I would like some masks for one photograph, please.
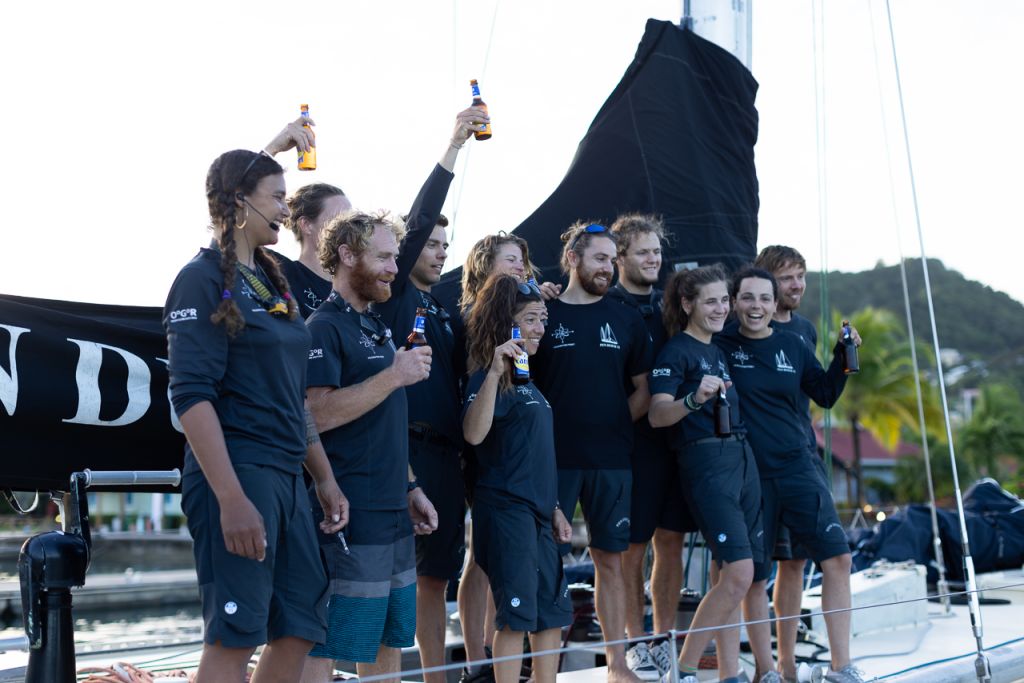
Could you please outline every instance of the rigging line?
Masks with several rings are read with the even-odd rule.
[[[449,238],[450,242],[454,243],[458,224],[457,220],[470,160],[472,145],[467,145],[461,166],[459,184],[456,194],[450,223],[451,231]],[[480,80],[486,81],[486,77],[497,18],[501,0],[495,0],[490,29],[480,76]],[[453,33],[453,43],[455,42]]]
[[[825,134],[826,130],[824,84],[825,69],[824,58],[824,2],[819,13],[816,8],[816,0],[810,0],[812,19],[812,42],[815,103],[815,119],[819,240],[819,257],[822,265],[819,291],[820,301],[820,355],[826,358],[828,351],[828,342],[831,328],[827,305],[829,300],[828,285],[827,206],[827,175],[825,165],[826,147]],[[829,488],[832,488],[833,465],[832,440],[832,411],[826,407],[824,411],[824,458],[829,480]],[[820,22],[821,47],[819,56],[818,36]],[[819,59],[821,75],[819,75]]]
[[[896,239],[899,255],[901,280],[911,356],[921,439],[929,500],[929,507],[932,529],[932,545],[939,576],[938,583],[938,593],[944,593],[948,587],[942,544],[939,528],[935,498],[933,474],[930,462],[930,452],[927,438],[921,381],[914,328],[909,296],[908,280],[895,194],[895,185],[887,121],[887,115],[883,93],[875,26],[873,18],[873,6],[869,3],[868,12],[876,79],[878,89],[884,146],[886,154],[890,191],[889,196],[895,226]],[[944,598],[942,602],[945,614],[951,613],[951,604],[948,598]]]
[[[935,356],[938,381],[948,446],[963,549],[963,562],[968,588],[976,588],[975,571],[970,549],[951,428],[948,401],[941,358],[934,307],[917,195],[901,80],[895,41],[890,2],[886,0],[886,10],[900,110],[905,149],[919,245]],[[969,599],[971,621],[977,649],[975,667],[978,680],[983,683],[991,680],[990,664],[984,654],[983,631],[980,602],[976,592],[971,592]]]

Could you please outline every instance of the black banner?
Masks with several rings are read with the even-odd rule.
[[[46,300],[0,295],[0,488],[23,490],[67,489],[70,473],[87,468],[121,470],[131,469],[164,470],[182,466],[184,437],[167,398],[167,349],[159,308],[112,306]]]

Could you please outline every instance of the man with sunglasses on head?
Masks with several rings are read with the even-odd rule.
[[[629,548],[623,555],[623,568],[626,593],[626,634],[631,639],[644,637],[644,586],[643,565],[648,543],[653,542],[653,563],[651,581],[654,633],[664,633],[675,627],[679,592],[683,581],[681,558],[685,532],[698,530],[679,494],[680,488],[678,469],[670,451],[665,428],[654,429],[646,419],[634,421],[634,444],[632,454],[632,481]],[[643,318],[652,343],[652,356],[656,357],[668,337],[662,318],[662,290],[657,288],[662,262],[662,244],[665,238],[664,225],[656,215],[626,214],[618,217],[610,229],[616,240],[618,281],[607,295],[638,311]],[[626,658],[630,669],[642,680],[658,680],[673,667],[673,659],[667,637],[652,642],[642,641],[627,646]]]
[[[449,580],[457,578],[465,556],[465,495],[460,458],[462,440],[461,407],[455,340],[449,314],[430,290],[439,281],[447,256],[447,218],[441,214],[459,149],[471,138],[474,131],[484,129],[485,112],[472,106],[458,114],[450,143],[438,165],[421,189],[409,215],[404,218],[408,230],[400,248],[389,300],[371,305],[389,327],[404,337],[414,325],[418,308],[425,312],[424,333],[433,357],[427,380],[405,387],[408,404],[408,459],[416,480],[437,511],[437,528],[432,534],[416,538],[416,634],[423,668],[445,665],[446,591]],[[443,670],[425,674],[425,683],[445,683]]]
[[[605,642],[623,639],[626,598],[621,556],[630,543],[631,453],[633,449],[633,423],[646,414],[650,400],[646,377],[651,365],[650,339],[642,317],[635,309],[605,296],[612,282],[617,253],[614,235],[602,224],[577,223],[563,233],[562,267],[570,282],[559,298],[548,301],[548,324],[537,354],[530,361],[536,384],[550,401],[554,415],[559,504],[569,518],[580,501],[590,536],[590,550],[596,573],[596,609]],[[640,679],[628,668],[623,645],[607,645],[608,681],[630,683]]]

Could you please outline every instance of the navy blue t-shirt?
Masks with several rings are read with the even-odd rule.
[[[231,293],[245,321],[245,328],[231,339],[222,324],[214,325],[209,318],[222,301],[223,279],[220,269],[220,251],[203,249],[180,271],[169,292],[163,312],[163,323],[168,339],[168,365],[171,400],[178,417],[198,402],[210,401],[217,412],[232,464],[264,464],[292,473],[300,473],[306,454],[304,410],[306,363],[311,338],[301,320],[269,315],[242,276],[236,277]],[[186,444],[184,475],[200,471],[190,445]],[[259,268],[257,272],[269,288],[274,288]]]
[[[780,322],[773,319],[769,325],[773,328],[780,329],[798,335],[809,348],[812,354],[816,354],[817,332],[810,320],[792,311],[790,322]],[[806,416],[805,427],[808,437],[808,444],[812,451],[817,452],[817,441],[810,415],[810,398],[804,393],[800,402],[802,413]]]
[[[774,330],[770,336],[762,339],[752,339],[744,336],[736,329],[716,336],[714,341],[724,352],[733,382],[741,397],[743,418],[746,424],[761,476],[766,479],[784,475],[793,461],[808,457],[813,452],[808,448],[806,432],[807,412],[802,406],[801,397],[806,395],[823,407],[831,407],[840,396],[846,381],[840,358],[834,357],[827,371],[823,369],[805,342],[797,335],[781,330]]]
[[[713,343],[705,343],[684,332],[680,332],[670,339],[660,353],[650,374],[649,383],[651,395],[668,394],[677,400],[696,390],[705,374],[717,376],[728,382],[730,375],[724,356],[719,348]],[[687,443],[702,439],[715,437],[713,406],[714,399],[710,399],[700,410],[689,413],[672,428],[670,442],[673,450],[685,455]],[[726,398],[730,405],[731,434],[738,435],[746,434],[746,427],[742,421],[739,408],[740,400],[733,385],[726,390]]]
[[[408,456],[408,424],[405,392],[398,388],[379,404],[357,419],[320,434],[338,484],[355,510],[399,510],[407,508]],[[359,384],[391,366],[397,349],[389,338],[381,344],[373,337],[377,329],[372,319],[375,314],[361,314],[333,291],[330,296],[308,320],[307,325],[312,335],[312,346],[309,352],[307,386],[341,388]],[[378,319],[379,329],[384,330],[383,322]]]
[[[288,281],[299,312],[303,319],[308,319],[330,294],[332,290],[332,283],[311,270],[299,261],[294,261],[272,250],[268,250],[276,259],[282,272]]]
[[[649,372],[651,359],[649,335],[639,312],[605,296],[593,304],[568,304],[558,299],[547,302],[548,323],[537,354],[530,359],[531,373],[537,385],[552,404],[555,417],[555,442],[558,467],[562,469],[630,469],[633,444],[633,422],[629,411],[627,385],[633,387],[629,378]]]
[[[609,290],[608,297],[622,302],[638,311],[643,319],[651,342],[651,359],[656,358],[669,338],[662,319],[662,306],[663,290],[655,289],[649,294],[633,294],[624,289],[620,283]],[[670,428],[653,428],[648,419],[644,417],[634,422],[634,439],[633,458],[660,458],[666,456],[669,446]],[[632,386],[631,381],[626,388],[628,393]]]
[[[475,493],[475,500],[482,500],[498,508],[505,507],[512,501],[526,504],[540,521],[550,522],[557,499],[557,483],[552,410],[550,405],[538,388],[532,382],[503,391],[499,386],[495,400],[494,415],[491,428],[484,440],[474,448],[480,467]],[[466,401],[463,415],[475,398],[487,375],[488,369],[480,369],[473,373],[468,380]]]
[[[417,307],[423,307],[427,312],[425,334],[432,351],[431,371],[428,379],[405,388],[410,422],[426,424],[443,435],[455,446],[461,445],[462,435],[459,414],[461,401],[455,356],[455,338],[448,313],[436,298],[428,292],[421,291],[410,281],[409,276],[436,225],[453,176],[437,164],[420,191],[410,211],[407,224],[408,232],[403,241],[397,261],[398,272],[391,286],[391,296],[388,301],[372,305],[397,336],[397,343],[402,343],[412,328]]]

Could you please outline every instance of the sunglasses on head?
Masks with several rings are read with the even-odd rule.
[[[243,171],[238,182],[238,186],[241,187],[244,183],[245,179],[256,163],[258,161],[262,158],[273,160],[272,156],[264,150],[262,150],[257,154],[255,154],[251,161],[248,164]]]
[[[377,345],[383,345],[389,342],[392,337],[391,331],[383,321],[378,314],[369,312],[359,314],[360,322],[360,327],[363,333],[373,341]]]
[[[573,250],[581,237],[585,234],[599,234],[607,232],[609,230],[606,226],[599,224],[589,224],[576,234],[576,235],[572,240],[569,246],[569,250]]]
[[[524,283],[522,282],[518,283],[518,289],[519,293],[525,296],[541,296],[541,291],[536,281],[532,280]]]

